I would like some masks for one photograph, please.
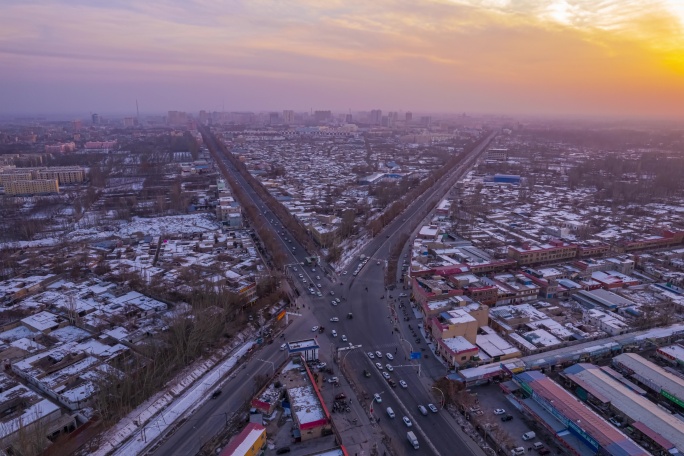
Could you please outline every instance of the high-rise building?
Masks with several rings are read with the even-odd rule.
[[[98,125],[102,122],[101,121],[99,114],[95,113],[93,113],[91,117],[92,119],[92,124],[94,125]]]
[[[377,125],[381,124],[382,118],[382,110],[378,109],[374,110],[371,110],[370,117],[370,123],[373,124]]]
[[[345,117],[345,123],[349,124],[353,122],[353,119],[352,114],[347,114]]]
[[[33,179],[31,180],[20,180],[9,182],[4,186],[6,195],[24,195],[48,193],[59,193],[59,185],[57,179]]]
[[[282,114],[283,114],[283,123],[287,124],[291,124],[295,123],[295,119],[294,112],[293,110],[284,110]]]
[[[125,117],[123,120],[123,126],[126,127],[133,127],[134,125],[134,118],[132,117]]]
[[[405,113],[405,121],[407,122],[411,122],[412,120],[412,111],[411,113],[410,111]]]
[[[327,111],[315,111],[314,114],[314,118],[316,122],[326,122],[332,120],[332,114],[330,110],[325,110]]]
[[[82,129],[82,121],[79,119],[72,121],[72,126],[75,131]]]
[[[179,126],[187,124],[188,120],[187,112],[173,111],[168,111],[167,124],[173,126]]]
[[[200,124],[204,125],[208,124],[209,120],[209,112],[208,114],[205,110],[201,110],[199,113],[199,120]]]
[[[277,125],[279,122],[279,113],[277,112],[272,112],[270,113],[269,114],[269,125]]]

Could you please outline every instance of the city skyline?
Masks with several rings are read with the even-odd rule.
[[[381,109],[391,111],[577,115],[615,115],[633,117],[680,117],[684,112],[683,43],[684,6],[673,0],[619,2],[553,1],[539,7],[536,2],[496,0],[486,1],[471,0],[422,2],[420,7],[404,2],[291,2],[284,6],[267,2],[231,2],[225,6],[206,2],[72,2],[60,1],[8,2],[0,19],[0,62],[5,70],[0,77],[0,113],[132,112],[138,99],[143,112],[222,110],[332,109],[336,111]]]

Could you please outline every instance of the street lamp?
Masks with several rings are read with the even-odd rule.
[[[444,392],[440,389],[434,386],[430,388],[439,391],[442,395],[441,408],[439,409],[443,409],[445,405],[445,396]]]

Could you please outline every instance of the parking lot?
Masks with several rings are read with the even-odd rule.
[[[520,447],[524,448],[526,453],[536,453],[532,448],[533,444],[538,441],[551,450],[551,454],[560,454],[560,450],[554,445],[552,437],[539,425],[524,416],[521,410],[516,407],[513,400],[503,393],[498,383],[492,383],[487,385],[472,387],[470,391],[483,413],[479,422],[490,423],[492,435],[496,434],[496,428],[503,430],[511,439],[513,448]],[[533,439],[524,442],[522,434],[533,430],[537,436]],[[502,409],[506,410],[506,415],[495,415],[495,409]],[[503,422],[500,418],[509,414],[513,419]]]

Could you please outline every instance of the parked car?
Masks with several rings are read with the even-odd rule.
[[[370,359],[374,359],[375,357],[373,353],[372,352],[368,352],[367,354]]]
[[[329,319],[331,320],[329,321],[334,322],[339,322],[339,318],[337,317],[333,317]]]
[[[319,330],[319,326],[313,326],[311,330],[313,332],[315,332]]]
[[[513,420],[513,416],[506,414],[501,417],[501,421],[504,422],[510,421]]]
[[[330,383],[338,383],[339,381],[338,377],[332,377],[327,380],[329,384]]]
[[[495,415],[502,415],[506,413],[505,409],[495,409],[494,412]]]
[[[380,351],[376,351],[375,353],[378,358],[382,358],[382,353]]]
[[[391,361],[392,359],[393,361],[393,355],[389,354],[391,353],[386,353],[386,358]]]
[[[386,369],[391,372],[393,372],[394,369],[393,368],[390,364],[386,364]]]
[[[384,370],[382,374],[384,378],[388,380],[389,378],[390,380],[390,374],[388,372],[384,372]]]
[[[282,447],[278,449],[277,448],[276,453],[277,455],[289,453],[291,451],[289,447]]]
[[[220,390],[216,390],[212,393],[211,398],[213,399],[217,398],[223,392]]]
[[[383,366],[379,363],[375,363],[375,366],[380,370],[384,369],[383,368]]]
[[[341,338],[341,339],[343,342],[347,342],[347,340],[348,340],[346,335],[342,335]]]

